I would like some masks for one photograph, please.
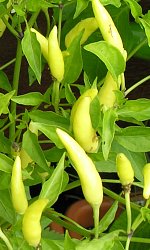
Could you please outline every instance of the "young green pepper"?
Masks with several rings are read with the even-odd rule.
[[[118,153],[116,159],[117,173],[119,177],[120,181],[123,186],[131,185],[133,183],[134,179],[134,172],[131,164],[129,160],[123,153]]]
[[[51,72],[52,76],[59,82],[61,82],[64,76],[64,61],[62,51],[60,49],[57,36],[57,26],[55,25],[51,31],[48,40],[48,62]]]
[[[143,196],[145,199],[149,199],[150,197],[150,163],[147,163],[144,167],[143,169],[144,183]]]
[[[24,215],[22,225],[22,231],[25,239],[28,243],[30,245],[34,247],[37,247],[40,242],[41,238],[41,228],[40,221],[42,214],[43,210],[44,210],[48,203],[48,199],[39,199],[35,201],[34,201],[27,209]]]
[[[11,190],[12,203],[15,210],[18,214],[24,214],[28,206],[28,203],[24,186],[22,176],[21,161],[20,156],[17,155],[15,161],[13,165],[12,171],[11,182],[10,186]]]
[[[77,172],[79,176],[80,181],[84,196],[88,203],[94,208],[95,206],[100,207],[101,204],[103,199],[103,191],[102,182],[99,173],[98,173],[94,164],[90,157],[86,154],[83,148],[68,134],[64,131],[58,128],[57,127],[56,132],[59,138],[66,149],[75,169]]]
[[[77,35],[83,30],[84,30],[84,32],[81,39],[80,43],[81,45],[86,42],[86,41],[91,34],[98,28],[98,25],[96,19],[94,17],[91,17],[84,19],[77,23],[67,34],[65,38],[65,42],[66,48],[68,48]]]

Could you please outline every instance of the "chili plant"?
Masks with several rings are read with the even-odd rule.
[[[150,60],[150,11],[143,13],[140,1],[134,0],[35,0],[0,0],[0,146],[0,249],[44,249],[70,249],[75,250],[86,249],[115,249],[119,250],[138,249],[148,249],[150,244],[149,233],[149,198],[150,192],[149,173],[150,130],[148,123],[150,116],[150,100],[146,98],[130,99],[130,93],[150,79],[149,72],[146,77],[135,82],[129,87],[126,81],[126,66],[132,57],[139,57],[145,60]],[[73,193],[77,186],[80,190],[79,196],[84,197],[93,209],[94,224],[92,228],[85,228],[57,210],[57,202],[68,190]],[[101,219],[99,213],[102,208],[104,194],[114,199],[113,205]],[[52,221],[64,227],[64,234],[60,235],[51,231],[49,226]],[[142,197],[142,203],[140,204],[131,200],[131,191],[138,189]],[[81,240],[71,238],[68,230],[73,230],[82,236]],[[120,202],[124,208],[119,218],[114,219]],[[32,196],[32,191],[36,185],[40,191]],[[112,185],[117,186],[118,192],[110,190]],[[7,53],[8,47],[14,57],[10,58]]]

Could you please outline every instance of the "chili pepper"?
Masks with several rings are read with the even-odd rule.
[[[131,164],[129,160],[123,153],[118,153],[116,159],[117,173],[120,179],[121,184],[124,186],[131,185],[134,180],[134,172]]]
[[[43,210],[44,210],[48,203],[48,199],[42,199],[42,198],[33,202],[27,209],[23,217],[22,226],[22,231],[25,239],[28,243],[30,245],[34,247],[37,247],[40,242],[41,238],[41,228],[40,221],[42,214]]]
[[[99,142],[98,137],[95,130],[92,126],[92,124],[90,116],[90,105],[92,100],[91,97],[87,96],[80,98],[80,102],[78,102],[78,105],[75,113],[74,114],[72,126],[73,130],[74,137],[75,139],[86,152],[91,153],[95,152],[98,150]]]
[[[108,70],[108,74],[107,72],[104,82],[104,83],[100,89],[98,94],[99,102],[100,100],[100,105],[104,106],[103,107],[103,110],[105,110],[114,106],[116,100],[115,91],[119,89],[117,85],[117,83],[113,78],[109,71]]]
[[[147,163],[144,167],[143,169],[144,183],[143,196],[145,199],[149,199],[150,197],[150,163]]]
[[[52,76],[59,82],[61,82],[63,78],[64,74],[64,61],[62,51],[60,49],[57,36],[57,26],[55,25],[51,31],[48,40],[48,61]]]
[[[15,162],[14,162],[12,170],[11,183],[11,193],[13,206],[17,213],[20,214],[24,214],[28,206],[28,203],[24,186],[22,176],[21,161],[20,156],[16,156]]]
[[[33,28],[31,28],[31,32],[34,32],[36,35],[36,37],[40,45],[41,49],[41,51],[43,55],[47,62],[48,62],[48,39],[45,37],[39,32]]]
[[[95,166],[93,162],[90,157],[86,154],[84,150],[69,134],[62,130],[58,128],[57,127],[56,132],[59,138],[66,149],[73,165],[79,176],[80,181],[84,196],[87,201],[92,207],[93,208],[96,206],[100,206],[102,202],[103,198],[103,190],[101,178],[98,172],[97,171]]]
[[[127,54],[126,56],[126,51],[124,50],[122,40],[118,31],[109,13],[103,5],[99,0],[92,0],[92,6],[95,18],[96,18],[99,28],[105,41],[106,41],[119,49],[126,61]]]
[[[91,34],[98,28],[98,25],[96,19],[94,17],[91,17],[87,18],[83,20],[82,20],[75,25],[67,34],[65,38],[65,42],[66,48],[68,48],[77,35],[83,30],[84,30],[84,32],[81,39],[80,43],[81,45],[86,42],[86,41]]]

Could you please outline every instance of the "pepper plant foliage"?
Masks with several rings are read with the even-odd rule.
[[[139,0],[105,0],[101,1],[112,18],[122,39],[124,49],[127,53],[127,60],[118,48],[103,38],[103,34],[98,26],[91,33],[89,25],[85,42],[81,42],[87,27],[74,30],[72,42],[66,47],[65,39],[69,31],[84,19],[94,17],[91,0],[15,0],[0,0],[0,44],[4,42],[7,34],[7,43],[10,49],[9,36],[14,36],[17,45],[15,58],[3,62],[0,57],[0,184],[0,249],[34,249],[24,238],[22,231],[22,223],[23,215],[18,215],[15,211],[12,204],[10,185],[13,164],[16,155],[20,155],[22,163],[22,176],[29,204],[40,198],[45,198],[49,200],[49,204],[43,213],[41,218],[42,234],[40,245],[35,249],[65,249],[80,250],[85,248],[89,249],[115,249],[119,250],[128,249],[148,249],[150,244],[149,235],[149,209],[147,200],[145,208],[131,202],[132,220],[128,213],[126,222],[126,212],[122,213],[118,220],[114,222],[115,215],[118,207],[118,201],[129,206],[129,201],[126,194],[124,198],[105,187],[103,192],[116,200],[104,217],[99,222],[98,230],[99,238],[94,238],[94,229],[86,229],[74,222],[70,223],[68,218],[51,208],[65,191],[73,189],[81,184],[77,175],[72,178],[72,163],[67,156],[66,151],[56,132],[57,127],[74,137],[70,116],[72,108],[79,96],[89,89],[95,87],[99,91],[104,83],[107,72],[109,72],[112,80],[118,83],[118,88],[111,92],[115,97],[115,103],[110,107],[105,107],[99,100],[97,95],[92,99],[89,110],[92,126],[99,139],[99,147],[97,151],[88,153],[100,175],[105,172],[109,179],[102,179],[103,184],[116,182],[118,186],[121,181],[112,179],[110,173],[116,173],[116,157],[119,152],[125,154],[134,169],[135,179],[133,186],[138,186],[143,193],[143,167],[147,162],[150,149],[150,129],[147,122],[150,118],[150,100],[146,98],[132,100],[128,98],[128,94],[140,85],[150,79],[149,75],[128,87],[124,78],[127,63],[133,56],[145,59],[150,59],[150,10],[144,15]],[[49,34],[55,25],[57,26],[58,46],[63,56],[64,66],[63,79],[59,83],[53,72],[61,70],[62,67],[57,47],[55,56],[56,64],[52,62],[52,67],[49,62],[48,45]],[[49,230],[48,224],[53,221],[67,228],[65,234],[60,236]],[[82,240],[76,240],[71,238],[68,232],[69,228],[83,235]],[[41,188],[37,197],[32,197],[31,190],[37,183]],[[22,72],[22,62],[26,62],[27,66],[26,73],[28,77],[25,81]],[[43,35],[40,44],[37,34],[30,29],[33,28]],[[7,70],[10,66],[14,69],[12,78],[7,75]],[[105,100],[111,87],[111,81],[110,86],[104,91],[103,96]],[[128,229],[133,229],[134,238],[130,240],[132,235]],[[87,124],[84,119],[82,122],[86,128]],[[121,75],[121,84],[118,80]],[[55,50],[56,40],[53,45]],[[53,65],[58,65],[54,70]]]

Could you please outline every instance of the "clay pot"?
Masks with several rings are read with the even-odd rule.
[[[80,199],[82,200],[78,200],[71,204],[67,209],[65,213],[65,215],[79,224],[84,227],[88,229],[88,228],[92,228],[94,224],[93,217],[93,212],[92,208],[89,204],[85,199]],[[111,198],[106,196],[104,196],[102,204],[100,210],[100,219],[102,218],[109,209],[113,203],[115,201]],[[51,222],[49,226],[51,231],[52,230],[53,230],[57,232],[57,233],[64,234],[65,231],[63,227],[55,222]],[[80,239],[83,237],[79,233],[71,231],[69,231],[69,233],[72,238]],[[118,217],[124,209],[123,206],[119,205],[116,213],[116,217],[114,218],[118,218]]]
[[[73,220],[82,226],[86,228],[92,228],[94,224],[93,217],[93,213],[92,208],[86,200],[82,199],[73,203],[67,210],[65,214],[65,215]],[[104,197],[100,210],[100,218],[102,218],[109,209],[114,201],[112,198],[105,196]],[[69,233],[72,238],[81,239],[82,237],[81,235],[76,232],[69,231]],[[123,209],[123,207],[119,206],[117,211],[116,214],[116,218],[119,216]]]

